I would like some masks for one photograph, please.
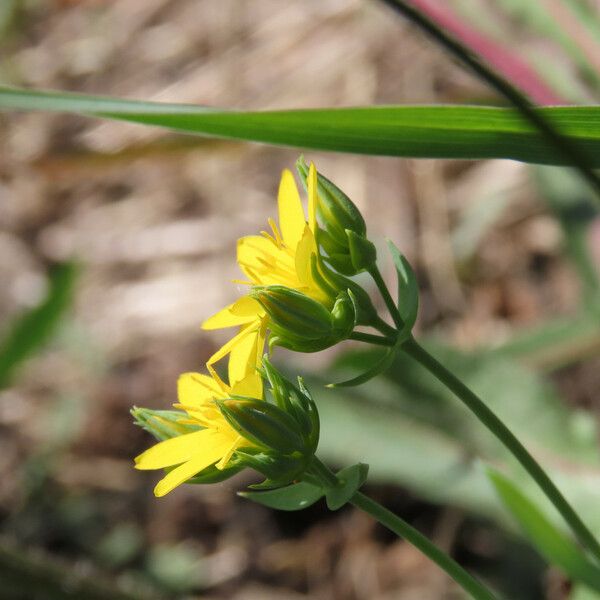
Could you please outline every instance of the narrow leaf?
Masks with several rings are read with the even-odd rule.
[[[310,506],[319,500],[324,494],[324,490],[317,486],[306,482],[300,482],[289,486],[272,490],[261,492],[246,491],[242,492],[238,492],[238,495],[268,507],[280,510],[289,511],[301,510]]]
[[[10,325],[4,338],[0,342],[0,389],[9,385],[17,370],[24,361],[35,353],[53,334],[62,316],[71,303],[76,272],[76,267],[71,262],[57,265],[51,274],[49,291],[41,303],[26,312],[19,317]]]
[[[75,113],[159,126],[179,131],[207,136],[245,140],[271,144],[360,154],[438,158],[507,158],[529,162],[560,165],[571,164],[564,156],[547,143],[546,139],[514,109],[476,106],[385,106],[327,109],[264,111],[236,111],[181,104],[142,102],[59,92],[34,91],[0,87],[0,110],[38,110]],[[600,107],[595,106],[541,107],[539,112],[584,152],[588,155],[590,166],[600,167]]]
[[[486,468],[487,475],[504,504],[519,523],[524,532],[550,564],[558,566],[570,577],[575,580],[583,583],[600,592],[600,568],[591,562],[573,542],[555,527],[545,515],[507,478],[499,472],[491,468]]]

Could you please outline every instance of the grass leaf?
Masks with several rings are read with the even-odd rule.
[[[567,159],[555,150],[532,125],[524,121],[516,109],[452,105],[426,106],[386,106],[266,111],[232,111],[192,105],[144,102],[57,92],[31,91],[0,87],[0,110],[38,110],[74,113],[159,126],[187,133],[311,149],[374,155],[466,159],[506,158],[535,163],[561,165],[567,164]],[[583,107],[569,106],[538,109],[559,131],[588,155],[591,166],[600,167],[600,107]]]
[[[41,303],[21,315],[10,325],[5,336],[0,342],[0,389],[8,385],[16,372],[17,368],[28,358],[34,354],[53,334],[60,319],[71,303],[76,272],[76,266],[72,263],[64,263],[55,267],[51,275],[49,291]]]

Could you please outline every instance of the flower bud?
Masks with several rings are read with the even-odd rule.
[[[348,241],[351,262],[355,273],[368,270],[375,265],[377,257],[376,249],[373,243],[369,241],[366,237],[358,235],[347,228],[346,233]]]
[[[250,295],[259,302],[268,314],[271,333],[269,346],[278,345],[293,350],[303,352],[315,352],[331,346],[348,337],[356,325],[356,309],[351,295],[347,292],[339,293],[331,311],[319,302],[300,292],[284,286],[267,286],[254,288]]]
[[[345,230],[348,229],[363,237],[366,235],[366,224],[359,210],[346,194],[328,179],[317,172],[317,190],[318,194],[317,213],[321,219],[333,242],[338,244],[343,250],[347,245]],[[296,163],[297,169],[302,179],[306,181],[308,177],[309,167],[301,156]]]
[[[198,431],[200,426],[180,422],[188,416],[184,412],[169,410],[155,410],[144,408],[133,407],[130,412],[134,419],[135,424],[141,427],[160,441]]]
[[[317,408],[308,390],[305,386],[302,378],[298,377],[298,387],[283,376],[271,363],[266,355],[263,358],[263,367],[262,372],[263,376],[269,383],[272,396],[278,406],[293,418],[297,425],[306,446],[314,453],[318,443],[320,426]]]
[[[317,241],[327,255],[326,259],[332,267],[344,275],[351,276],[368,268],[375,260],[375,247],[366,239],[366,224],[357,207],[342,190],[321,174],[317,172],[317,195],[316,208],[322,226],[317,233]],[[298,172],[305,183],[308,177],[309,169],[304,160],[302,156],[296,163]]]
[[[231,426],[244,438],[259,448],[268,451],[272,451],[286,455],[297,453],[301,455],[305,453],[306,448],[301,431],[293,418],[279,407],[262,400],[243,397],[237,397],[224,400],[216,400],[217,404],[222,414]]]

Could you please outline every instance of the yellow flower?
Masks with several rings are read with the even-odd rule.
[[[262,398],[262,379],[256,370],[239,381],[234,380],[231,386],[227,384],[211,369],[211,376],[195,373],[183,373],[178,380],[178,398],[180,403],[173,406],[185,411],[188,417],[182,423],[203,427],[200,430],[171,438],[157,444],[137,457],[135,461],[137,469],[146,470],[172,468],[154,489],[155,496],[160,497],[212,465],[224,470],[235,451],[241,447],[252,445],[233,428],[224,417],[215,402],[216,399],[224,399],[234,396],[245,396],[253,398]]]
[[[243,283],[255,286],[283,285],[303,293],[331,309],[335,301],[335,294],[331,288],[327,288],[321,277],[317,280],[314,275],[314,267],[318,268],[318,249],[316,239],[317,171],[311,163],[307,180],[308,196],[308,220],[305,215],[301,199],[292,174],[289,170],[284,170],[281,178],[278,195],[279,227],[272,218],[268,220],[272,233],[264,231],[259,235],[247,236],[239,239],[237,249],[237,262],[248,280]],[[241,378],[260,363],[268,324],[265,311],[258,301],[248,296],[244,296],[206,320],[202,326],[208,330],[239,326],[240,332],[208,360],[209,366],[230,353],[236,365],[245,365],[240,372],[236,370],[236,377]]]

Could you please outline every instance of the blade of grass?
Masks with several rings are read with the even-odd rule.
[[[42,302],[16,319],[9,327],[8,332],[0,343],[0,389],[8,385],[22,363],[36,352],[52,336],[60,319],[71,303],[76,272],[76,267],[71,263],[64,263],[56,267],[51,275],[50,288]]]
[[[0,110],[38,110],[74,113],[159,126],[187,133],[311,149],[385,156],[468,159],[505,158],[541,164],[570,165],[571,159],[548,142],[543,135],[514,109],[473,106],[379,106],[371,107],[265,111],[233,111],[192,105],[143,102],[60,92],[31,91],[0,87]],[[544,121],[550,121],[575,143],[587,151],[593,166],[600,167],[600,107],[570,107],[541,107],[533,111],[543,116]]]
[[[442,29],[426,15],[409,2],[402,0],[380,0],[411,21],[440,45],[450,52],[481,79],[487,83],[514,106],[525,119],[535,126],[547,141],[560,153],[564,156],[567,162],[578,169],[581,174],[595,191],[600,200],[600,179],[593,170],[593,161],[585,150],[563,134],[560,128],[532,105],[528,98],[509,81],[501,75],[495,71],[454,37]]]
[[[535,504],[519,490],[515,484],[497,470],[487,467],[486,472],[497,493],[509,511],[515,518],[526,535],[550,564],[556,565],[574,580],[583,583],[600,592],[600,568],[591,562],[579,548],[567,536],[557,529]]]

